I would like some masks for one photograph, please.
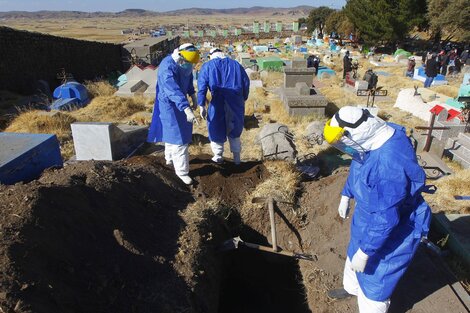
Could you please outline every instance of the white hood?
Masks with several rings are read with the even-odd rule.
[[[367,151],[375,150],[379,148],[389,139],[393,136],[395,130],[386,124],[387,123],[378,117],[370,115],[368,119],[361,124],[357,128],[344,127],[345,130],[349,132],[351,139],[361,146]],[[340,119],[346,122],[354,124],[356,122],[362,117],[364,109],[350,106],[347,106],[340,109],[338,113]],[[330,126],[339,126],[335,117],[333,117]],[[348,146],[348,139],[343,137],[341,141]]]

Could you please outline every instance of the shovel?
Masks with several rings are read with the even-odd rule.
[[[228,240],[223,243],[219,250],[220,251],[228,251],[237,249],[241,246],[245,246],[245,247],[257,250],[262,251],[268,252],[280,255],[292,257],[298,259],[311,261],[315,261],[317,260],[316,256],[313,256],[309,254],[303,254],[286,251],[275,251],[270,247],[268,247],[256,244],[243,241],[240,237],[235,237]]]

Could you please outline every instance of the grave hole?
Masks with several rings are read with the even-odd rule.
[[[248,313],[262,313],[266,312],[273,313],[279,312],[306,313],[312,313],[308,306],[298,261],[292,258],[258,251],[241,246],[239,249],[227,252],[223,256],[223,270],[221,277],[219,304],[218,312],[223,313],[241,312]]]

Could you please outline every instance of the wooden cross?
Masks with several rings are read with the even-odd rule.
[[[419,126],[415,127],[415,129],[420,130],[428,130],[426,141],[425,145],[423,149],[424,152],[429,152],[431,144],[432,136],[432,131],[435,130],[447,130],[451,128],[447,127],[434,127],[435,119],[437,115],[435,111],[431,111],[432,113],[430,122],[428,127],[423,126]]]

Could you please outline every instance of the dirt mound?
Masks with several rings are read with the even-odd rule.
[[[205,155],[194,158],[190,161],[190,174],[198,183],[195,191],[198,196],[206,199],[213,198],[222,204],[234,207],[241,205],[245,198],[246,193],[253,190],[258,184],[269,176],[265,166],[260,162],[247,162],[237,165],[229,161],[220,164],[216,164],[210,160],[210,156]]]
[[[244,199],[245,193],[253,189],[268,174],[261,163],[246,163],[238,167],[229,162],[219,165],[212,163],[209,156],[191,160],[191,174],[198,183],[192,191],[181,183],[170,167],[163,165],[162,157],[140,156],[118,162],[83,162],[66,165],[63,169],[47,171],[38,181],[10,186],[0,186],[0,225],[3,233],[0,239],[0,307],[6,312],[209,312],[217,311],[220,268],[215,247],[228,236],[221,220],[215,214],[195,205],[191,191],[204,200],[212,199],[234,208]]]
[[[24,185],[0,186],[0,203],[2,235],[0,241],[0,301],[3,312],[17,312],[168,312],[180,308],[188,308],[192,306],[187,284],[178,274],[173,265],[178,249],[178,238],[185,223],[178,213],[192,201],[192,196],[171,172],[157,163],[136,164],[131,162],[126,163],[90,162],[68,165],[64,169],[47,172],[37,181]]]

